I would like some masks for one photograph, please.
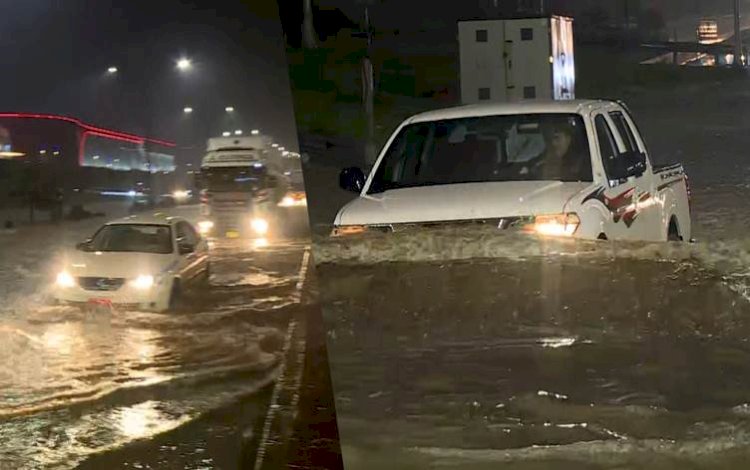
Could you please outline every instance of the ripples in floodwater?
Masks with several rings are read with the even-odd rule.
[[[329,348],[342,444],[346,463],[372,469],[398,453],[405,468],[444,464],[470,468],[489,468],[500,463],[511,468],[611,468],[633,467],[682,468],[693,464],[709,468],[709,463],[727,468],[749,456],[750,416],[747,412],[750,392],[750,304],[728,285],[724,277],[693,258],[654,260],[626,258],[545,256],[519,260],[497,259],[412,263],[386,262],[363,266],[330,263],[319,266],[324,313],[330,326]]]
[[[106,451],[140,439],[148,439],[200,418],[205,413],[227,406],[264,388],[276,379],[290,307],[297,302],[295,288],[301,255],[289,255],[254,258],[246,253],[219,253],[213,262],[214,270],[210,289],[191,294],[184,309],[170,314],[133,311],[85,312],[75,308],[45,306],[45,293],[19,300],[0,315],[0,453],[0,463],[14,467],[72,468],[88,456]],[[229,279],[253,279],[249,282],[232,283]]]

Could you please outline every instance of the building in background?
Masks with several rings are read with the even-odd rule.
[[[37,199],[46,200],[56,197],[83,202],[109,197],[126,197],[137,192],[147,192],[154,195],[170,193],[175,185],[175,143],[88,125],[72,117],[44,114],[20,113],[0,113],[0,125],[5,152],[0,161],[0,201],[6,205],[26,203],[32,193]]]

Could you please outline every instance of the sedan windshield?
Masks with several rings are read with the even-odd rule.
[[[160,254],[169,254],[173,252],[171,228],[167,225],[123,224],[114,224],[102,227],[93,238],[90,244],[90,249],[94,251],[109,252],[136,252]]]
[[[593,181],[589,144],[582,118],[574,114],[528,114],[526,115],[490,116],[445,120],[411,124],[401,130],[388,149],[373,178],[369,193],[376,193],[391,189],[435,185],[482,182],[525,181]]]

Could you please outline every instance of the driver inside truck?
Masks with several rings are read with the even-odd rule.
[[[544,138],[545,148],[542,154],[529,162],[522,170],[522,174],[531,173],[543,179],[567,181],[589,181],[593,180],[590,158],[585,139],[581,134],[586,132],[582,129],[577,129],[574,122],[567,120],[540,123],[541,130]]]

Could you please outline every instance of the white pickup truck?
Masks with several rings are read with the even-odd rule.
[[[339,183],[343,189],[359,193],[359,197],[344,206],[336,215],[332,236],[340,236],[374,230],[391,232],[410,227],[474,223],[491,224],[501,229],[519,229],[543,236],[650,241],[687,241],[692,239],[688,179],[681,165],[656,166],[651,163],[644,141],[627,108],[620,102],[594,100],[471,105],[428,112],[413,116],[402,123],[387,142],[367,178],[358,167],[342,170]]]

